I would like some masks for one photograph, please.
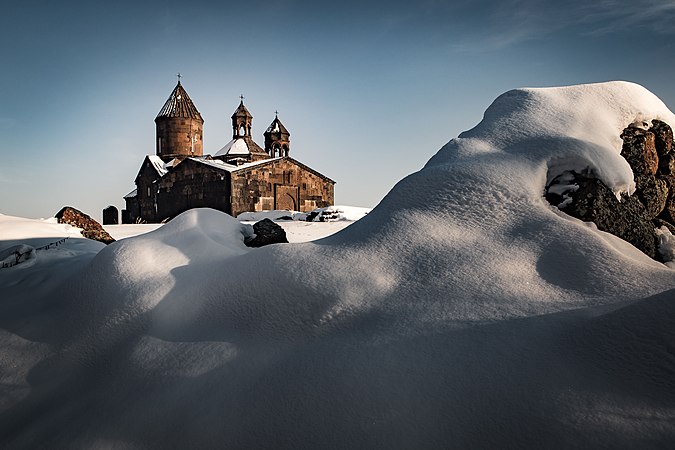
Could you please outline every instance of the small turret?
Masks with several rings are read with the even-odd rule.
[[[251,130],[253,117],[244,105],[243,102],[243,94],[240,98],[240,104],[231,117],[233,130],[233,139],[244,137],[251,137]]]
[[[272,157],[288,156],[290,148],[290,134],[278,118],[278,112],[275,112],[275,118],[264,134],[264,139],[265,151]]]

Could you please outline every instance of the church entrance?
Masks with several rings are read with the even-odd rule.
[[[299,188],[295,186],[275,185],[275,201],[274,210],[288,210],[297,211]]]

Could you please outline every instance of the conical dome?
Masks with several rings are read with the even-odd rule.
[[[170,118],[188,118],[203,121],[202,117],[180,82],[180,80],[165,103],[158,114],[157,118],[163,117]]]
[[[237,117],[242,117],[251,118],[252,120],[253,116],[252,115],[245,106],[243,102],[243,98],[242,97],[240,104],[231,117],[233,119]]]

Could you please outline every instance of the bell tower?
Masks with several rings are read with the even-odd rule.
[[[264,134],[264,139],[265,151],[272,157],[285,157],[289,156],[290,144],[290,134],[278,118],[278,112],[275,112],[275,118]]]
[[[156,154],[166,162],[174,158],[183,159],[187,157],[203,155],[203,119],[185,90],[181,84],[179,73],[176,86],[155,119],[156,127]]]
[[[252,121],[253,117],[244,105],[243,102],[244,98],[242,94],[240,97],[240,104],[231,117],[233,130],[233,139],[242,138],[251,138]]]

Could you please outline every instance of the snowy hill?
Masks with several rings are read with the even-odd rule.
[[[616,82],[561,88],[513,90],[501,96],[487,109],[483,122],[446,144],[422,170],[399,182],[374,211],[338,233],[319,241],[249,249],[243,245],[241,223],[213,210],[190,210],[154,232],[110,244],[65,283],[45,293],[12,288],[0,303],[0,441],[10,447],[229,448],[435,448],[573,447],[654,448],[675,445],[675,366],[672,355],[675,338],[675,272],[617,238],[558,212],[542,198],[546,181],[565,170],[589,167],[617,193],[634,189],[631,169],[619,154],[621,129],[633,121],[656,118],[675,126],[675,116],[651,92],[631,83]],[[0,273],[3,292],[15,281]]]

